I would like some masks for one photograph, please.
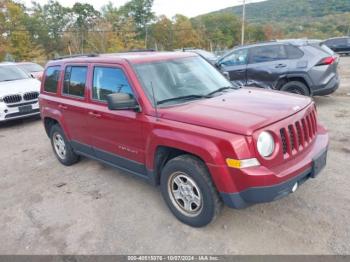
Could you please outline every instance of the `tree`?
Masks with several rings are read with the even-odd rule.
[[[235,15],[227,13],[212,13],[214,14],[203,15],[198,18],[193,20],[193,24],[194,24],[196,28],[201,28],[208,41],[215,47],[223,47],[230,48],[234,46],[239,43],[240,39],[240,33],[241,23]]]
[[[132,0],[128,2],[125,5],[120,8],[120,14],[126,16],[124,17],[130,18],[134,21],[140,38],[144,38],[145,42],[145,45],[147,45],[148,37],[148,25],[155,17],[154,13],[152,11],[153,4],[154,0]]]
[[[6,32],[6,38],[8,43],[7,52],[11,53],[16,61],[29,60],[33,60],[34,58],[38,58],[42,56],[43,52],[42,48],[34,43],[31,36],[27,30],[26,31],[25,23],[27,16],[25,9],[23,5],[14,3],[11,1],[7,1],[4,5],[5,10],[3,13],[3,17],[4,21],[3,26]]]
[[[172,30],[173,26],[172,21],[165,16],[164,15],[159,17],[158,17],[157,21],[152,26],[150,30],[152,35],[155,46],[160,50],[172,50],[173,48],[172,42],[173,40],[173,34]]]
[[[178,14],[174,16],[173,21],[173,36],[174,34],[173,41],[173,47],[176,48],[197,47],[201,46],[201,40],[198,33],[192,26],[192,24],[190,20],[186,17],[182,15]]]
[[[31,16],[28,16],[26,23],[26,27],[29,31],[32,36],[34,41],[38,44],[44,47],[46,54],[48,58],[52,57],[56,54],[64,51],[66,47],[63,41],[63,31],[66,30],[70,20],[71,20],[70,9],[63,7],[58,1],[49,0],[48,3],[42,6],[34,1]]]
[[[71,10],[71,13],[74,19],[73,20],[71,26],[77,30],[79,31],[81,37],[80,38],[81,53],[84,53],[84,46],[86,42],[87,32],[94,27],[97,23],[101,15],[99,11],[95,10],[93,6],[89,4],[82,4],[78,2],[76,3],[75,3]]]

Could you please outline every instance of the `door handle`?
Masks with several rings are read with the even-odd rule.
[[[276,68],[284,68],[288,66],[285,64],[279,64],[274,67]]]
[[[66,110],[69,108],[67,106],[60,104],[57,106],[61,109]]]
[[[93,112],[89,112],[88,114],[93,117],[96,118],[101,118],[102,117],[101,114],[100,114]]]

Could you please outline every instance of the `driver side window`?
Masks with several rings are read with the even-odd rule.
[[[222,60],[220,63],[221,65],[226,66],[230,66],[243,65],[247,64],[248,53],[248,49],[241,49],[233,52]]]
[[[133,97],[133,93],[131,88],[123,71],[119,68],[105,67],[96,66],[94,69],[93,79],[92,98],[96,100],[103,101],[107,101],[107,95],[114,93],[125,93],[129,94]]]

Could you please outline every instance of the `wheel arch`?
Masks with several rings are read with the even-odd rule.
[[[155,184],[158,185],[160,184],[160,179],[162,170],[167,163],[171,160],[181,155],[188,155],[192,156],[196,158],[200,161],[208,168],[203,158],[195,154],[178,148],[160,145],[156,149],[154,155],[154,160],[153,167],[155,179]]]
[[[279,79],[276,86],[276,90],[280,90],[286,83],[294,81],[300,82],[304,84],[308,89],[309,92],[312,96],[312,92],[313,93],[311,88],[312,84],[310,80],[306,77],[302,75],[288,75]]]

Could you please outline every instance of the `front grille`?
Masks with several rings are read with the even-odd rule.
[[[297,153],[297,152],[301,151],[307,147],[314,139],[316,135],[317,131],[317,120],[315,111],[314,109],[301,119],[297,121],[293,124],[285,128],[280,128],[280,133],[282,149],[283,154],[287,157]]]
[[[23,96],[24,100],[33,100],[38,98],[39,94],[38,92],[27,92],[29,93],[25,93]]]
[[[15,95],[10,95],[3,97],[3,101],[8,104],[15,103],[17,103],[21,101],[22,99],[21,95],[17,94]]]

